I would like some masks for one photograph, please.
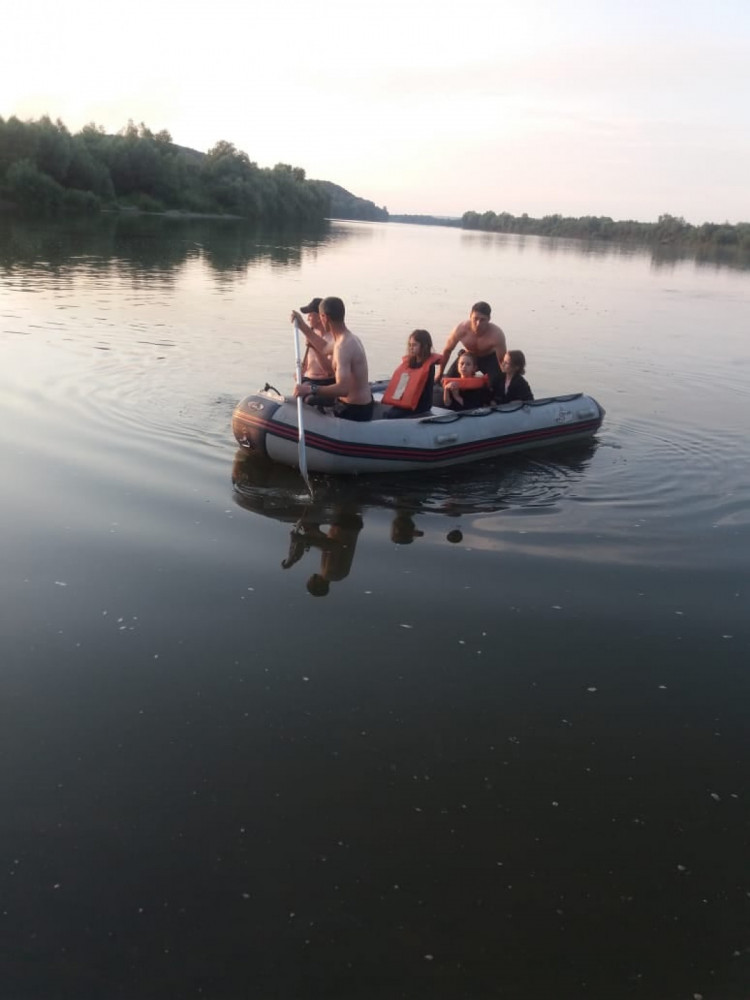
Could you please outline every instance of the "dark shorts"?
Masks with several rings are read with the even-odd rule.
[[[368,404],[348,404],[341,402],[336,403],[333,411],[335,416],[344,419],[361,422],[370,421],[373,415],[374,402],[372,398]]]
[[[315,379],[304,376],[302,379],[302,384],[308,384],[314,388],[331,385],[335,383],[335,378],[321,378]]]

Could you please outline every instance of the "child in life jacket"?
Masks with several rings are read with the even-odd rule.
[[[443,403],[445,407],[456,411],[474,409],[488,405],[491,398],[491,393],[488,376],[478,370],[476,357],[471,353],[464,351],[459,355],[457,363],[458,371],[458,377],[447,377],[443,379]]]
[[[407,344],[407,354],[403,357],[401,365],[395,371],[383,396],[383,403],[390,406],[383,416],[388,419],[413,416],[429,412],[432,407],[435,365],[441,360],[441,355],[433,353],[432,338],[427,330],[417,329],[410,334]]]

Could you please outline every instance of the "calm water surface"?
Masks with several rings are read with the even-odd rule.
[[[746,1000],[750,993],[750,749],[747,735],[750,586],[750,271],[566,242],[394,225],[335,223],[318,233],[258,235],[228,223],[111,219],[81,226],[35,227],[3,220],[0,230],[0,360],[3,557],[0,573],[1,851],[0,996],[15,1000],[46,998],[511,998],[563,997]],[[289,309],[326,293],[344,297],[350,326],[366,343],[373,377],[390,374],[413,327],[428,327],[438,345],[477,298],[489,300],[511,346],[523,348],[536,396],[580,390],[593,394],[608,412],[593,444],[437,474],[318,481],[311,505],[295,473],[246,462],[234,446],[229,423],[235,400],[268,382],[287,392],[293,381]]]

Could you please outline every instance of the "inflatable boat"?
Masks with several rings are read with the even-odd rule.
[[[337,474],[358,474],[444,468],[526,450],[590,439],[601,426],[605,411],[593,397],[580,393],[456,412],[435,405],[426,415],[384,420],[382,395],[387,383],[373,383],[373,395],[376,400],[374,418],[366,423],[343,420],[309,405],[304,407],[305,451],[308,471]],[[299,462],[296,398],[285,397],[267,385],[265,389],[246,397],[234,408],[233,433],[241,448],[294,468]]]

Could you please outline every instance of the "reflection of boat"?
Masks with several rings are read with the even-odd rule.
[[[370,510],[422,514],[436,514],[451,517],[489,513],[510,509],[538,510],[553,507],[567,494],[585,473],[599,445],[594,438],[563,448],[552,449],[547,453],[540,449],[529,455],[519,454],[462,467],[360,477],[316,476],[314,496],[310,496],[296,470],[273,462],[262,455],[243,449],[236,451],[232,474],[236,502],[248,511],[291,524],[308,516],[326,523],[342,505],[353,507],[364,515]]]
[[[426,537],[434,545],[436,536],[422,516],[438,514],[439,535],[449,526],[444,538],[450,543],[461,541],[462,534],[454,519],[520,508],[531,510],[554,509],[561,498],[585,472],[598,444],[590,439],[567,450],[559,449],[547,458],[541,450],[532,457],[521,455],[473,466],[413,473],[383,474],[364,477],[316,476],[314,495],[309,494],[296,471],[247,450],[237,450],[231,474],[236,504],[247,511],[291,526],[288,554],[281,564],[286,571],[302,561],[308,569],[312,560],[319,558],[321,568],[306,581],[309,592],[319,597],[329,592],[330,583],[343,580],[350,572],[358,536],[366,521],[373,530],[386,531],[394,545],[407,545]]]
[[[376,401],[376,419],[361,423],[343,420],[306,406],[304,415],[307,464],[311,471],[340,474],[438,469],[534,448],[573,442],[591,438],[601,425],[605,410],[592,398],[582,393],[457,413],[435,406],[428,416],[396,420],[378,419],[383,407]],[[298,463],[298,434],[296,401],[267,388],[246,398],[234,409],[233,432],[242,448],[288,466],[296,467]]]

